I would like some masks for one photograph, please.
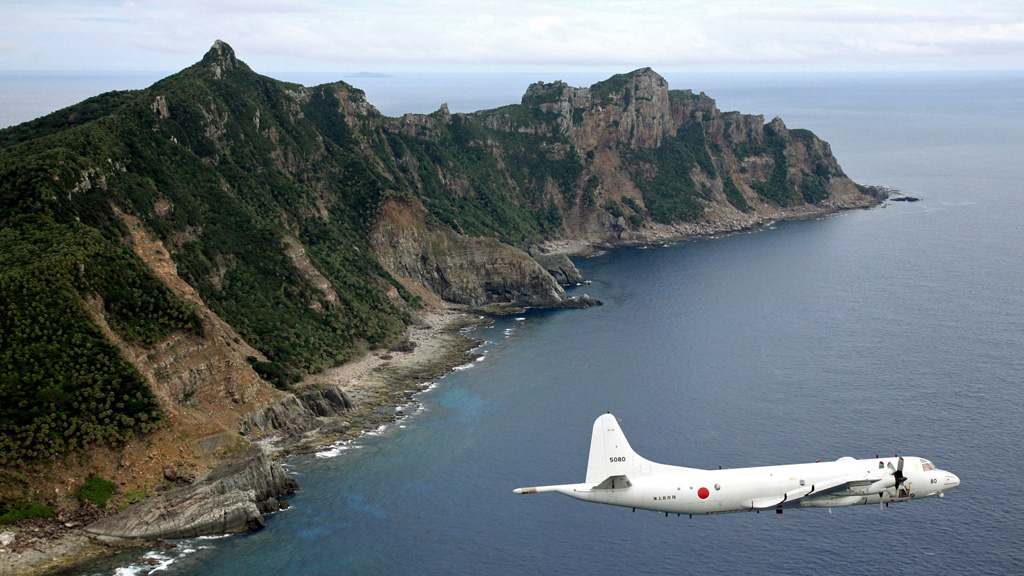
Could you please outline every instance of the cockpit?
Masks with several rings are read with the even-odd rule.
[[[922,471],[926,471],[924,472],[935,470],[935,466],[928,460],[922,459],[920,463],[922,468]]]

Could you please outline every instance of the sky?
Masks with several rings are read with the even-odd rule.
[[[0,0],[0,71],[177,71],[199,60],[217,38],[230,44],[241,59],[260,72],[288,71],[353,72],[467,71],[626,70],[649,65],[660,71],[787,71],[1024,70],[1024,0],[847,0],[843,1],[791,0],[562,0],[558,1],[448,0],[429,2],[405,0]]]

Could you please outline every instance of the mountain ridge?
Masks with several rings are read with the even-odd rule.
[[[113,464],[137,457],[136,440],[157,434],[175,455],[154,454],[154,466],[134,478],[119,466],[103,468],[134,487],[153,487],[164,464],[203,469],[240,441],[247,415],[288,397],[302,377],[343,363],[366,351],[399,344],[419,309],[447,302],[471,308],[576,306],[538,257],[555,245],[618,245],[742,229],[764,221],[876,204],[883,196],[848,180],[826,144],[806,130],[789,130],[781,120],[720,111],[708,96],[670,89],[664,79],[647,67],[578,89],[559,82],[530,84],[520,103],[466,114],[447,110],[392,118],[380,115],[360,90],[342,81],[307,87],[258,75],[219,40],[199,62],[142,90],[102,94],[69,108],[0,132],[0,204],[4,349],[2,390],[8,409],[0,411],[0,499],[39,500],[44,490],[68,498],[81,478],[53,480],[46,467],[95,447]],[[30,303],[46,294],[68,312],[54,316]],[[92,371],[72,369],[65,350],[83,354]],[[567,282],[578,277],[560,261],[551,269]],[[96,433],[71,443],[64,439],[84,427]],[[30,475],[18,468],[27,463],[40,468]],[[186,439],[189,426],[203,431]]]

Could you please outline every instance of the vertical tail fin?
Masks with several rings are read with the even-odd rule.
[[[635,478],[641,475],[641,469],[646,464],[649,472],[649,463],[633,451],[621,430],[615,417],[610,413],[605,413],[594,422],[586,480],[587,484],[597,484],[612,476],[626,476]]]

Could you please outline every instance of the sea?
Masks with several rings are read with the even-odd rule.
[[[664,74],[672,87],[706,92],[725,110],[782,117],[790,128],[807,128],[828,142],[846,173],[858,183],[887,186],[919,199],[805,220],[769,223],[755,231],[604,252],[575,262],[590,283],[569,290],[600,298],[605,305],[583,310],[533,311],[483,322],[465,332],[480,341],[480,359],[426,385],[412,404],[396,408],[399,421],[352,442],[284,461],[301,486],[287,510],[268,517],[266,530],[243,535],[172,542],[172,547],[132,550],[77,572],[92,575],[294,575],[757,574],[1023,574],[1024,564],[1024,271],[1024,72],[874,74]],[[556,494],[514,495],[513,488],[584,481],[592,422],[604,412],[613,412],[634,449],[649,460],[699,468],[739,467],[898,455],[922,456],[959,476],[963,484],[944,497],[880,506],[685,517],[584,503]],[[445,101],[454,113],[517,103],[530,82],[562,79],[579,87],[607,77],[580,75],[421,74],[386,77],[277,77],[309,84],[341,79],[365,90],[368,100],[389,116],[435,110]]]

